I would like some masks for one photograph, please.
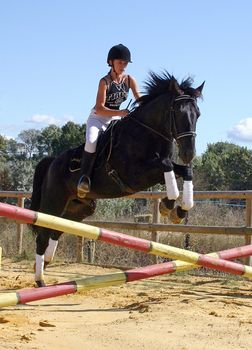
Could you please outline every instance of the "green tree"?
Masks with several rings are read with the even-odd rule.
[[[193,161],[193,176],[194,190],[197,191],[201,191],[206,190],[207,186],[206,181],[208,184],[205,174],[205,172],[202,165],[202,156],[196,156]]]
[[[39,150],[37,149],[38,145],[38,138],[41,133],[41,131],[34,129],[30,129],[26,130],[23,130],[18,136],[19,139],[24,143],[26,151],[26,154],[29,159],[31,159],[34,153],[35,153]]]
[[[252,177],[251,173],[252,163],[252,151],[247,149],[246,147],[241,147],[232,143],[224,142],[218,142],[213,144],[209,144],[207,150],[202,156],[201,162],[196,164],[195,169],[195,173],[201,177],[201,184],[205,182],[205,190],[242,190],[251,189],[252,185]]]
[[[9,167],[7,162],[3,162],[5,163],[0,163],[0,190],[3,191],[8,191],[13,190],[12,179],[10,167]]]
[[[5,137],[1,135],[0,136],[0,162],[6,161],[5,160],[7,157],[7,141]]]
[[[9,160],[23,157],[25,156],[19,151],[19,146],[18,142],[14,139],[9,139],[11,140],[7,140],[7,148],[8,158]]]
[[[62,132],[59,141],[59,148],[57,153],[60,153],[67,150],[78,146],[84,142],[85,128],[85,126],[73,123],[74,122],[67,122],[61,129]]]
[[[53,156],[57,155],[57,152],[59,148],[60,140],[62,133],[62,132],[61,128],[55,125],[49,125],[49,126],[43,129],[38,137],[38,143],[37,147],[39,152],[39,156],[42,157],[46,154],[49,156]]]
[[[11,174],[11,184],[12,190],[19,191],[31,191],[32,189],[34,170],[34,165],[32,161],[33,160],[27,159],[25,160],[13,161],[9,166]]]

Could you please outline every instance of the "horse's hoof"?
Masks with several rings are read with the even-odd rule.
[[[163,198],[160,203],[159,206],[159,211],[162,216],[169,216],[171,211],[174,207],[175,203],[175,200],[170,200],[167,198]]]
[[[165,205],[162,201],[161,201],[159,205],[159,211],[162,217],[163,216],[169,216],[170,212],[170,211]]]
[[[173,225],[174,224],[179,224],[183,223],[184,219],[186,218],[187,212],[188,211],[183,210],[180,206],[176,206],[171,212],[170,215],[170,219]]]
[[[42,287],[46,287],[46,285],[44,281],[42,280],[38,280],[40,281],[35,281],[35,282],[38,288],[39,286],[39,288]]]

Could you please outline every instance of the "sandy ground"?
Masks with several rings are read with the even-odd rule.
[[[185,275],[172,275],[126,284],[120,286],[94,290],[83,293],[53,298],[18,306],[2,308],[0,312],[0,349],[16,349],[77,350],[81,349],[92,350],[102,349],[117,350],[133,349],[172,350],[206,350],[214,349],[229,350],[252,349],[252,286],[250,281],[244,279],[238,280],[219,277],[197,277]],[[13,263],[5,258],[0,273],[0,292],[10,290],[31,287],[34,279],[30,262]],[[87,276],[107,273],[116,270],[106,269],[77,264],[65,265],[55,264],[47,269],[47,282],[52,283],[70,280]]]

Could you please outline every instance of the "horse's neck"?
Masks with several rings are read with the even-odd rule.
[[[163,125],[165,120],[166,115],[166,111],[170,108],[165,100],[160,98],[156,98],[156,99],[150,102],[144,106],[139,108],[139,110],[135,115],[135,119],[136,119],[145,124],[149,126],[154,126],[162,128]]]

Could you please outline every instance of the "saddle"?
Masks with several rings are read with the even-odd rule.
[[[95,168],[103,167],[102,166],[109,161],[115,141],[116,132],[115,125],[121,122],[121,120],[112,120],[109,125],[105,131],[100,131],[97,146],[97,156],[95,166]],[[82,157],[84,146],[83,144],[72,150],[72,154],[69,163],[69,172],[75,172],[80,170]]]

